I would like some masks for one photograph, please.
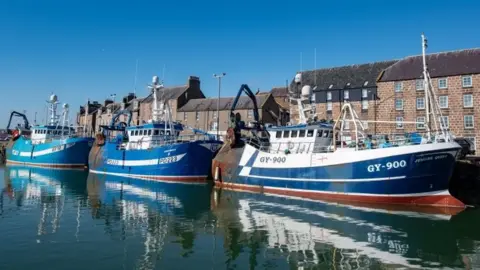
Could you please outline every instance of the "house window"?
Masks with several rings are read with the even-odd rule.
[[[247,117],[249,118],[253,118],[253,110],[248,110],[247,113]]]
[[[395,106],[396,110],[403,110],[403,99],[396,99],[395,102]]]
[[[394,91],[397,92],[401,92],[403,89],[403,83],[401,82],[395,82],[394,85]]]
[[[416,120],[417,123],[416,124],[417,129],[424,129],[425,127],[425,117],[417,117]]]
[[[403,117],[396,117],[396,128],[399,129],[403,129]]]
[[[473,95],[471,94],[465,94],[463,97],[463,105],[466,109],[467,108],[473,107]]]
[[[419,90],[424,90],[424,81],[423,79],[421,80],[416,80],[416,88],[417,92]]]
[[[449,128],[449,117],[447,116],[441,116],[440,119],[440,123],[443,128]]]
[[[332,99],[332,92],[328,91],[330,92],[327,92],[327,101],[333,100]]]
[[[327,111],[332,111],[332,102],[327,102]]]
[[[362,124],[364,129],[368,129],[368,121],[362,121]]]
[[[368,90],[366,89],[362,89],[362,98],[368,98]]]
[[[465,115],[464,118],[464,128],[467,129],[473,129],[474,127],[474,116],[472,115]]]
[[[448,96],[439,96],[439,104],[440,108],[448,108]]]
[[[447,89],[448,87],[447,78],[439,78],[438,81],[438,88],[441,89]]]
[[[350,124],[349,120],[344,120],[344,129],[348,129],[346,130],[350,129]]]
[[[344,99],[349,99],[349,90],[344,90]]]
[[[369,100],[362,100],[362,108],[363,110],[367,110],[368,108],[368,104],[369,106],[368,101]]]
[[[462,79],[462,87],[472,87],[472,76],[463,76]]]
[[[416,108],[419,109],[425,109],[425,100],[422,96],[421,98],[417,98],[416,101]]]
[[[199,121],[200,119],[200,112],[197,111],[196,114],[196,121]]]
[[[184,112],[184,121],[187,121],[188,117],[188,116],[187,112]]]
[[[219,124],[215,121],[214,120],[211,124],[211,129],[212,131],[216,131],[217,129],[217,124]]]

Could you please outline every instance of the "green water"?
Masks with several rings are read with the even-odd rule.
[[[99,177],[80,171],[15,168],[0,168],[0,269],[242,269],[382,269],[429,268],[480,269],[480,211],[468,210],[453,216],[446,214],[420,214],[409,209],[387,210],[362,206],[352,206],[295,200],[286,198],[213,189],[208,186],[199,186],[157,183],[114,177]]]

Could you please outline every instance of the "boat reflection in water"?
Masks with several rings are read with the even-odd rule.
[[[105,220],[106,232],[114,239],[125,240],[130,235],[141,235],[144,246],[143,254],[131,254],[127,255],[139,258],[135,264],[138,269],[156,269],[161,264],[169,264],[164,260],[159,259],[165,256],[164,245],[170,242],[165,239],[175,237],[181,245],[183,257],[190,255],[193,251],[196,234],[196,228],[203,227],[210,211],[210,197],[211,187],[204,185],[190,185],[142,180],[118,176],[94,174],[90,173],[87,182],[87,187],[93,218]],[[137,249],[134,253],[142,252]]]
[[[18,211],[18,207],[25,208],[35,208],[39,206],[41,212],[37,235],[51,234],[56,233],[59,226],[59,222],[62,216],[66,198],[66,194],[73,195],[79,199],[77,206],[78,214],[80,214],[81,201],[81,197],[85,189],[85,179],[88,173],[84,170],[66,169],[54,169],[37,167],[17,166],[8,166],[4,168],[4,182],[0,201],[2,202],[2,212],[11,210],[11,212]],[[5,195],[9,201],[15,201],[14,205],[5,203]],[[10,207],[10,209],[4,209],[3,207]]]
[[[225,246],[236,247],[231,251],[244,249],[242,245],[248,245],[251,251],[250,266],[257,265],[266,258],[284,257],[291,267],[319,267],[326,269],[344,269],[417,268],[426,268],[459,267],[469,269],[480,267],[479,261],[474,253],[480,252],[480,235],[476,232],[479,222],[478,211],[464,211],[456,215],[433,208],[389,208],[381,209],[370,206],[318,202],[244,192],[238,192],[217,188],[211,193],[212,209],[219,221],[219,227],[224,228],[226,233]],[[231,260],[235,260],[236,252],[230,252]],[[264,246],[266,251],[258,252]]]

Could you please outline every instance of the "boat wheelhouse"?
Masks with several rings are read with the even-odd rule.
[[[458,154],[461,148],[441,123],[441,112],[436,102],[437,98],[432,86],[424,57],[424,85],[426,101],[426,133],[424,137],[410,136],[407,140],[391,141],[388,137],[377,134],[368,134],[357,114],[350,103],[345,102],[341,112],[331,128],[314,124],[315,118],[314,104],[309,104],[312,95],[310,87],[304,86],[301,96],[296,100],[299,105],[300,117],[305,122],[300,126],[282,127],[278,128],[264,127],[260,124],[255,128],[248,130],[249,134],[246,138],[239,139],[243,126],[236,118],[231,118],[231,126],[227,132],[227,142],[215,157],[212,167],[216,185],[223,187],[324,200],[342,200],[375,203],[408,204],[454,207],[465,207],[464,204],[450,194],[448,188]],[[260,136],[266,129],[270,134],[269,138]],[[425,43],[422,43],[423,52],[425,54]],[[295,78],[301,80],[301,75]]]
[[[84,168],[88,163],[88,155],[93,143],[93,138],[78,137],[76,136],[74,127],[68,124],[68,116],[69,108],[68,104],[63,104],[63,109],[61,122],[56,112],[57,110],[58,100],[57,96],[52,94],[48,103],[50,111],[50,122],[46,125],[40,125],[31,127],[25,115],[17,112],[12,112],[9,123],[7,128],[12,135],[12,139],[7,146],[7,164],[20,164],[34,166],[51,167]],[[20,128],[9,129],[13,115],[23,118],[25,124]]]
[[[163,89],[163,85],[159,84],[158,77],[155,76],[151,87],[153,98],[152,119],[146,124],[135,126],[130,126],[131,118],[131,111],[119,111],[114,117],[109,126],[102,126],[102,133],[97,135],[97,140],[90,153],[89,160],[90,171],[94,173],[170,182],[197,183],[206,183],[210,170],[211,162],[215,153],[221,147],[222,142],[205,132],[187,127],[172,120],[169,106],[161,93],[160,97],[161,103],[157,98],[158,91]],[[121,114],[129,116],[127,122],[116,123]],[[190,129],[195,137],[180,135],[185,129]]]

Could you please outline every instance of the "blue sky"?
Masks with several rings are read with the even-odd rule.
[[[222,95],[235,95],[241,83],[248,83],[252,89],[268,90],[272,87],[285,85],[301,67],[300,54],[303,54],[303,69],[314,69],[314,48],[317,49],[317,68],[394,59],[421,53],[420,35],[423,30],[429,39],[429,52],[480,47],[480,1],[409,1],[272,1],[114,1],[0,0],[0,88],[3,98],[0,108],[0,126],[5,127],[10,110],[26,110],[32,123],[36,110],[38,122],[44,118],[44,103],[53,90],[61,101],[72,105],[72,116],[87,99],[102,100],[114,92],[119,97],[134,89],[135,63],[138,58],[137,94],[142,97],[148,93],[145,87],[153,75],[161,75],[165,64],[165,85],[170,86],[184,84],[189,75],[200,76],[203,92],[209,97],[217,94],[217,81],[211,77],[213,73],[227,72],[222,82]]]

